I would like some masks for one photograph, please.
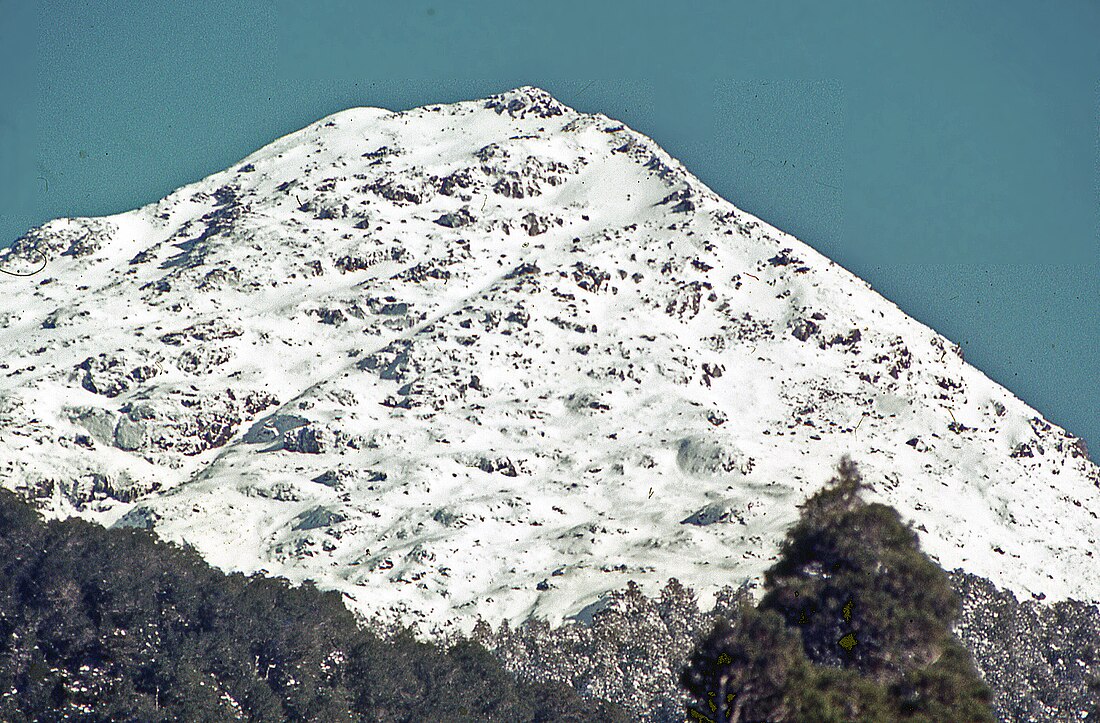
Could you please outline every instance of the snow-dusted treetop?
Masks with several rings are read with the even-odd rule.
[[[0,478],[55,516],[75,514],[107,524],[149,526],[170,539],[187,541],[220,568],[267,572],[342,590],[351,608],[434,623],[574,616],[632,578],[652,592],[673,576],[705,593],[762,574],[802,499],[826,481],[843,453],[859,462],[877,497],[914,521],[925,549],[946,568],[962,567],[1022,594],[1100,599],[1100,475],[1079,442],[962,360],[959,349],[806,245],[718,197],[646,137],[605,116],[575,112],[538,88],[524,87],[486,99],[398,112],[359,107],[330,116],[155,204],[113,217],[55,220],[31,231],[0,256],[8,270],[34,269],[44,253],[49,263],[37,277],[0,279]]]

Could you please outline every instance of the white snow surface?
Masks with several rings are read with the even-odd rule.
[[[827,481],[844,453],[860,464],[875,499],[895,506],[918,530],[923,548],[945,568],[963,567],[1021,595],[1100,600],[1100,473],[1078,441],[963,360],[958,346],[911,318],[856,277],[801,242],[718,197],[646,136],[602,115],[581,114],[529,85],[486,99],[398,112],[360,107],[332,115],[144,208],[110,217],[54,220],[28,233],[0,255],[7,270],[46,269],[32,278],[0,278],[0,479],[54,517],[77,515],[107,525],[151,526],[163,537],[189,543],[218,568],[278,575],[341,591],[352,610],[411,622],[426,631],[539,616],[557,625],[633,579],[652,594],[674,576],[706,597],[724,586],[761,578],[803,499]]]

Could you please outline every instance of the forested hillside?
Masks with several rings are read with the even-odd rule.
[[[292,587],[283,580],[221,573],[207,566],[195,552],[159,541],[149,532],[132,529],[108,529],[76,519],[47,523],[12,493],[0,489],[0,707],[0,719],[8,723],[61,720],[136,721],[314,720],[319,721],[555,721],[626,720],[612,705],[582,701],[570,688],[559,684],[518,684],[480,644],[461,642],[447,650],[415,640],[408,632],[385,640],[360,626],[335,593],[322,593],[310,585]]]

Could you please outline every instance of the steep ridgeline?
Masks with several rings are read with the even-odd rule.
[[[804,497],[824,483],[843,452],[858,460],[877,497],[916,523],[923,548],[946,568],[961,567],[1027,598],[1100,598],[1100,474],[1082,444],[962,360],[958,347],[906,315],[863,282],[804,244],[720,199],[646,137],[605,116],[576,113],[537,88],[525,87],[486,99],[396,113],[370,107],[346,110],[272,143],[235,165],[138,210],[106,218],[56,220],[31,231],[0,256],[3,267],[19,272],[49,261],[38,276],[0,280],[0,478],[53,516],[76,515],[108,525],[152,527],[169,539],[188,542],[219,568],[277,574],[342,591],[352,609],[435,625],[544,617],[553,622],[595,609],[602,595],[634,579],[652,593],[674,576],[704,594],[762,574]]]

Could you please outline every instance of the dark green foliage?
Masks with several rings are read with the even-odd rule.
[[[920,552],[916,535],[890,506],[866,503],[858,496],[864,485],[854,464],[845,458],[831,484],[805,502],[799,521],[789,532],[777,563],[766,573],[766,593],[757,610],[747,607],[703,643],[684,670],[683,684],[696,701],[696,719],[718,721],[908,721],[926,723],[937,721],[993,722],[989,690],[977,675],[968,653],[950,631],[959,606],[946,574]]]
[[[818,666],[814,667],[802,686],[791,692],[789,720],[807,723],[875,723],[892,720],[897,718],[886,690],[879,684],[851,670]]]
[[[959,605],[945,573],[920,552],[916,535],[892,508],[879,504],[866,504],[857,495],[864,485],[854,463],[843,461],[832,484],[811,497],[803,507],[800,520],[788,534],[776,565],[766,573],[767,593],[760,606],[780,613],[789,624],[800,627],[807,655],[814,663],[851,666],[881,682],[895,682],[906,670],[928,664],[943,650]],[[854,642],[849,651],[840,641],[850,633]]]
[[[447,650],[417,641],[408,631],[386,641],[359,626],[338,595],[259,576],[225,575],[208,567],[195,553],[157,540],[151,533],[132,529],[110,530],[77,520],[46,523],[11,493],[0,489],[0,720],[195,721],[251,720],[396,721],[444,720],[452,721],[626,720],[612,705],[581,700],[568,686],[520,685],[479,645],[465,640]]]
[[[801,686],[810,673],[797,632],[785,628],[782,618],[770,611],[761,612],[744,604],[730,621],[719,621],[714,630],[687,662],[682,675],[682,684],[696,702],[689,709],[693,719],[702,721],[781,720],[788,716],[790,692]]]
[[[602,723],[629,723],[634,720],[621,706],[602,700],[590,700],[586,706],[578,706],[576,692],[567,685],[560,683],[537,683],[528,685],[531,692],[530,702],[535,712],[534,723],[588,723],[595,721]]]
[[[990,705],[990,692],[977,676],[972,665],[969,652],[957,641],[951,640],[946,643],[942,654],[936,661],[927,667],[910,671],[898,682],[891,687],[891,693],[904,720],[922,723],[932,723],[948,720],[964,723],[993,721]]]

